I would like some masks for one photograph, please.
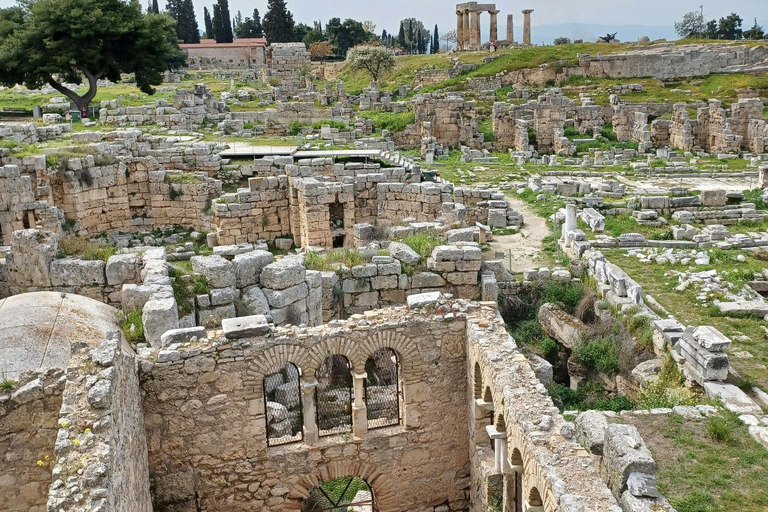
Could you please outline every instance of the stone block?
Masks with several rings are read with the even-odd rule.
[[[439,274],[428,272],[418,272],[413,275],[411,279],[411,286],[416,289],[423,288],[433,288],[445,286],[446,282]]]
[[[274,261],[274,257],[271,252],[258,250],[236,255],[233,260],[237,288],[243,288],[260,283],[260,276],[263,269]]]
[[[174,329],[169,330],[162,334],[161,339],[161,346],[166,347],[173,344],[180,343],[185,343],[204,339],[208,336],[205,327],[197,326],[197,327]]]
[[[151,298],[146,303],[142,311],[142,320],[145,338],[150,345],[154,347],[162,347],[161,337],[168,330],[178,329],[179,323],[177,304],[174,298],[157,299]]]
[[[289,288],[280,290],[275,290],[264,288],[262,290],[271,308],[283,308],[300,300],[305,299],[308,295],[309,291],[307,283],[303,282]]]
[[[267,319],[265,315],[254,315],[245,317],[227,318],[222,320],[222,327],[224,335],[227,339],[236,339],[264,335],[270,333],[270,328]]]
[[[261,273],[260,280],[262,287],[274,290],[279,290],[286,289],[304,282],[306,275],[306,270],[299,259],[287,257],[265,266]]]
[[[630,474],[636,472],[650,474],[655,474],[656,465],[652,456],[635,426],[628,424],[609,424],[606,430],[603,454],[603,459],[611,488],[618,492],[622,492],[626,487]]]
[[[116,286],[133,282],[137,279],[137,268],[138,260],[136,254],[117,254],[112,256],[107,260],[105,270],[107,284],[111,286]]]
[[[234,287],[236,283],[234,268],[233,263],[221,256],[215,255],[209,256],[195,256],[191,258],[192,269],[195,274],[203,275],[206,279],[210,288],[221,288]]]
[[[599,411],[587,411],[578,415],[575,421],[575,428],[576,438],[581,445],[587,450],[593,454],[598,455],[602,455],[603,453],[606,431],[608,427],[608,423],[605,415]]]
[[[407,298],[407,304],[410,309],[424,308],[424,307],[437,305],[438,301],[441,299],[442,295],[440,292],[431,292],[427,293],[409,295]]]

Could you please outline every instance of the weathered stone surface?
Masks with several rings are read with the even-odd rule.
[[[412,287],[417,289],[420,288],[430,288],[441,287],[445,285],[446,281],[438,274],[430,272],[417,272],[412,277]]]
[[[248,310],[253,315],[267,315],[269,312],[269,304],[267,299],[262,290],[258,286],[254,285],[242,290],[241,298]]]
[[[106,281],[105,274],[105,262],[100,260],[93,260],[59,259],[51,262],[51,275],[52,285],[65,287],[70,286],[78,287],[87,286],[97,286],[104,285]]]
[[[604,462],[609,478],[610,486],[619,492],[624,490],[630,474],[634,472],[654,474],[656,467],[655,461],[636,428],[632,425],[626,424],[609,424],[606,430],[605,441],[603,452]]]
[[[599,411],[585,411],[577,416],[575,423],[575,428],[576,438],[583,447],[595,455],[602,455],[604,447],[606,429],[608,428],[608,423],[604,414]]]
[[[418,253],[404,243],[398,242],[391,242],[388,248],[390,255],[403,263],[410,265],[416,265],[421,259]]]
[[[203,275],[207,280],[210,288],[221,288],[234,287],[236,283],[235,278],[234,266],[230,261],[221,256],[215,255],[209,256],[195,256],[191,258],[192,268],[194,273]]]
[[[407,300],[408,308],[413,309],[426,307],[432,305],[436,305],[440,299],[442,295],[440,292],[431,292],[422,294],[408,295]]]
[[[299,259],[295,258],[283,258],[283,259],[265,266],[262,271],[260,278],[262,287],[274,290],[283,290],[303,283],[305,279],[306,270]]]
[[[222,320],[222,328],[224,332],[224,336],[229,339],[234,339],[267,334],[271,331],[265,315],[254,315],[252,316],[232,318]]]
[[[657,498],[659,497],[659,493],[654,475],[642,473],[634,472],[629,475],[627,482],[627,489],[634,497],[644,497]]]
[[[542,327],[547,334],[567,348],[572,350],[576,348],[581,341],[581,334],[586,326],[578,319],[568,314],[553,303],[546,303],[539,308],[538,317],[539,321]]]
[[[8,262],[8,283],[11,288],[12,293],[18,293],[30,286],[44,288],[52,286],[50,266],[57,256],[58,252],[59,235],[46,231],[36,229],[14,230],[11,239],[11,258]],[[18,287],[18,291],[13,290]]]
[[[158,299],[150,298],[144,306],[142,313],[142,320],[145,339],[154,347],[162,347],[161,336],[168,330],[179,328],[179,320],[178,315],[177,304],[174,298]]]
[[[244,288],[252,285],[259,284],[261,273],[264,267],[270,264],[274,261],[274,257],[270,252],[257,250],[250,252],[236,255],[233,260],[236,279],[236,286],[239,288]]]
[[[162,334],[161,339],[161,346],[164,347],[177,343],[186,343],[195,340],[201,340],[207,338],[207,332],[205,327],[197,326],[197,327],[174,329],[169,330]]]
[[[115,286],[135,281],[137,278],[137,254],[117,254],[110,257],[107,261],[105,271],[107,284],[111,286]]]

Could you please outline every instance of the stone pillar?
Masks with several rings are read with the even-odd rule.
[[[764,189],[768,188],[768,166],[762,167],[762,166],[757,170],[759,171],[758,180],[758,186],[760,189]]]
[[[497,14],[501,11],[495,10],[491,10],[487,12],[489,12],[490,16],[490,42],[494,42],[498,40],[497,22]]]
[[[462,50],[467,50],[469,46],[470,42],[470,24],[469,11],[465,9],[462,15]]]
[[[459,10],[456,11],[457,19],[457,27],[456,31],[457,41],[457,50],[463,50],[464,26],[464,21],[463,12]]]
[[[493,425],[486,426],[486,431],[494,443],[494,469],[496,473],[508,474],[512,473],[512,468],[508,461],[507,432],[503,430],[499,430]]]
[[[302,400],[302,410],[304,426],[304,442],[308,444],[313,444],[318,442],[319,438],[316,418],[315,395],[315,390],[318,384],[317,380],[313,379],[312,381],[301,381],[301,387],[303,395]]]
[[[469,43],[470,47],[474,50],[479,49],[481,43],[480,34],[480,11],[470,11],[470,39]]]
[[[523,40],[523,45],[527,46],[531,46],[531,40],[530,19],[530,15],[533,11],[533,9],[527,9],[522,11],[524,15]]]
[[[367,373],[364,372],[360,374],[353,373],[354,383],[354,403],[352,408],[353,416],[353,423],[352,428],[354,436],[360,438],[364,437],[368,430],[367,423],[367,409],[363,398],[364,396],[364,381],[367,377]]]
[[[576,212],[577,208],[576,204],[566,204],[566,210],[565,221],[563,227],[562,234],[562,238],[566,240],[566,234],[570,231],[575,230],[577,226]]]
[[[513,43],[514,41],[514,32],[513,15],[508,13],[507,17],[506,34],[506,38],[509,43]]]

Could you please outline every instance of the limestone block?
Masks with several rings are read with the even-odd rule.
[[[210,304],[213,306],[220,306],[233,303],[234,300],[237,296],[237,290],[233,287],[228,287],[226,288],[218,288],[210,289]]]
[[[695,340],[704,348],[713,352],[722,352],[731,347],[731,340],[724,335],[718,330],[710,326],[698,326],[693,330],[692,335]]]
[[[194,273],[203,275],[207,280],[210,288],[221,288],[234,287],[236,283],[235,278],[234,266],[231,262],[221,256],[215,255],[209,256],[195,256],[191,258],[192,269]]]
[[[619,492],[623,491],[626,487],[627,481],[631,473],[636,472],[650,474],[655,474],[656,465],[651,453],[646,446],[635,426],[628,424],[609,424],[606,430],[603,454],[611,488]]]
[[[575,428],[576,438],[581,445],[590,452],[596,455],[602,455],[603,453],[606,431],[608,427],[608,423],[605,415],[599,411],[587,411],[578,415],[575,421]]]
[[[205,339],[207,335],[206,327],[198,326],[197,327],[183,328],[169,330],[162,334],[161,339],[161,346],[164,347],[177,343],[185,343],[193,341]]]
[[[585,328],[584,324],[577,318],[573,317],[554,304],[550,303],[546,303],[539,308],[538,319],[544,330],[549,336],[556,340],[564,346],[572,350],[576,349],[581,340],[581,333]]]
[[[430,257],[436,262],[455,261],[462,259],[464,253],[462,249],[455,246],[444,245],[435,247]]]
[[[275,290],[264,288],[262,290],[271,308],[283,308],[300,300],[305,299],[308,295],[309,291],[307,283],[303,282],[289,288],[281,290]]]
[[[450,284],[459,286],[460,285],[470,285],[477,284],[477,272],[449,272],[445,274],[445,280]]]
[[[43,288],[52,286],[50,270],[51,263],[57,257],[59,240],[59,234],[33,229],[26,229],[14,231],[11,238],[11,258],[8,264],[8,286],[31,287],[39,287]]]
[[[85,286],[97,286],[104,285],[106,281],[105,274],[105,262],[98,260],[87,260],[61,259],[52,261],[50,271],[51,273],[52,285],[65,287],[72,286],[78,287]]]
[[[256,284],[242,289],[241,299],[250,313],[256,315],[260,314],[267,315],[269,314],[269,304],[267,299],[262,290]]]
[[[727,191],[720,189],[718,190],[705,190],[701,192],[700,196],[701,206],[709,206],[713,207],[724,206],[727,204]]]
[[[227,339],[235,339],[262,335],[270,333],[270,328],[265,315],[254,315],[245,317],[227,318],[222,320],[222,327],[224,335]]]
[[[287,257],[265,266],[261,272],[260,280],[262,287],[274,290],[279,290],[286,289],[304,282],[306,274],[306,270],[300,259]]]
[[[410,309],[422,308],[433,305],[436,305],[442,296],[441,292],[431,292],[427,293],[409,295],[407,298],[407,304]]]
[[[105,271],[107,284],[111,286],[117,286],[137,280],[137,265],[138,263],[136,254],[117,254],[110,257],[107,261]]]
[[[494,208],[490,208],[488,211],[487,225],[491,227],[506,227],[507,221],[506,209]]]
[[[142,313],[142,320],[145,338],[150,345],[154,347],[162,347],[161,336],[168,330],[179,328],[179,322],[177,304],[174,298],[167,298],[159,299],[151,298],[144,306]]]
[[[390,255],[403,263],[410,265],[416,265],[421,259],[418,253],[404,243],[398,242],[391,242],[388,248]]]
[[[245,288],[249,286],[259,284],[262,271],[265,267],[274,262],[274,257],[271,252],[260,250],[235,255],[233,262],[237,288]]]
[[[414,274],[411,279],[412,288],[432,288],[445,286],[446,282],[440,275],[430,272],[420,272]]]

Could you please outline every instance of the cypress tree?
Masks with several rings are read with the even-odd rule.
[[[438,53],[439,49],[439,42],[438,27],[436,23],[434,30],[431,52],[434,54]]]
[[[398,44],[403,51],[405,51],[406,45],[406,41],[404,27],[403,23],[401,21],[398,37]]]
[[[158,0],[152,0],[152,12],[156,13],[154,14],[158,14],[160,13],[159,9]]]
[[[221,42],[221,18],[220,7],[218,3],[213,5],[212,28],[212,32],[211,36],[217,43]]]
[[[424,53],[423,42],[424,44],[423,38],[422,40],[421,30],[417,28],[416,37],[416,54],[420,54]]]
[[[258,9],[254,9],[253,16],[254,37],[259,38],[264,37],[264,34],[260,16]]]
[[[213,28],[211,17],[207,7],[204,7],[204,20],[206,36],[207,38],[212,39],[214,38],[213,32]]]
[[[229,11],[228,0],[218,0],[220,17],[220,41],[216,42],[229,43],[233,42],[233,33],[231,23],[231,16]]]
[[[269,43],[286,42],[291,42],[294,38],[294,22],[292,13],[287,9],[285,0],[268,0],[267,11],[263,20],[263,28],[267,39]]]
[[[200,43],[200,37],[199,28],[192,0],[184,0],[183,9],[184,14],[185,34],[186,38],[184,42],[187,43]]]

